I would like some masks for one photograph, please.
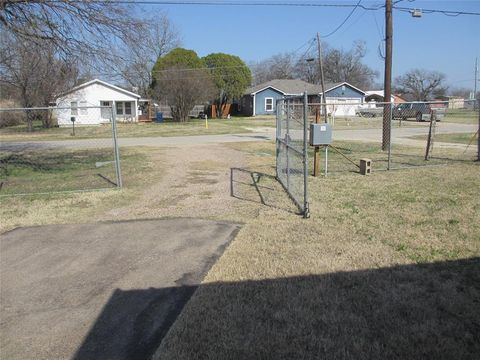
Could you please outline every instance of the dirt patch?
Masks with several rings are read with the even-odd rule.
[[[142,195],[136,200],[127,206],[117,208],[107,212],[101,219],[126,219],[148,217],[180,216],[185,217],[197,217],[238,221],[246,221],[253,218],[262,204],[243,201],[230,196],[230,183],[231,167],[244,167],[247,163],[252,164],[249,159],[251,155],[228,146],[219,144],[214,145],[184,146],[176,148],[166,148],[158,153],[152,153],[151,162],[158,161],[162,163],[163,175],[159,181],[151,184],[142,191]]]

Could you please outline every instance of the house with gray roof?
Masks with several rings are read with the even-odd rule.
[[[319,103],[322,96],[322,90],[320,85],[316,85],[297,79],[275,79],[246,89],[242,98],[239,103],[239,109],[242,114],[247,116],[266,115],[271,115],[275,114],[276,108],[276,100],[286,96],[298,96],[307,92],[309,103]],[[332,104],[331,106],[336,116],[355,115],[356,104],[361,105],[365,96],[365,92],[346,82],[325,84],[325,97],[327,104]],[[338,106],[342,103],[354,105],[350,105]]]

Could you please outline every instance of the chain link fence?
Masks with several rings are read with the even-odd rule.
[[[108,189],[122,187],[122,179],[118,141],[116,131],[116,118],[114,109],[109,106],[81,106],[75,107],[0,108],[1,137],[0,150],[0,196]]]
[[[460,161],[472,161],[478,159],[479,107],[474,100],[454,98],[443,101],[388,103],[371,103],[331,101],[326,100],[327,122],[331,125],[333,133],[333,146],[325,147],[321,150],[321,160],[322,174],[327,168],[328,174],[351,172],[358,172],[361,159],[371,159],[374,171],[444,165]],[[321,103],[309,103],[308,117],[310,122],[314,122],[317,110],[321,113],[321,122],[325,121]],[[384,110],[390,118],[390,129],[383,126]],[[382,151],[382,141],[387,138],[387,147]],[[308,150],[313,154],[313,147]]]
[[[307,95],[300,97],[289,97],[277,100],[276,107],[277,114],[276,119],[276,176],[299,209],[304,217],[309,217],[308,189],[307,136],[307,125],[308,114]]]

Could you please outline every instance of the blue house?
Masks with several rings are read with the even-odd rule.
[[[322,96],[321,86],[312,84],[301,80],[296,79],[292,80],[288,79],[275,79],[246,89],[244,95],[239,103],[240,111],[243,115],[249,116],[264,115],[271,115],[275,114],[276,108],[275,109],[276,100],[286,96],[302,95],[306,91],[309,103],[319,103]],[[365,96],[365,92],[346,82],[325,84],[326,103],[329,104],[329,112],[333,112],[338,116],[351,116],[355,115],[356,104],[361,105]]]

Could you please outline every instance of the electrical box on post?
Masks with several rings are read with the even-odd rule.
[[[315,146],[330,145],[332,142],[332,130],[330,124],[326,123],[311,123],[310,126],[310,145]]]

